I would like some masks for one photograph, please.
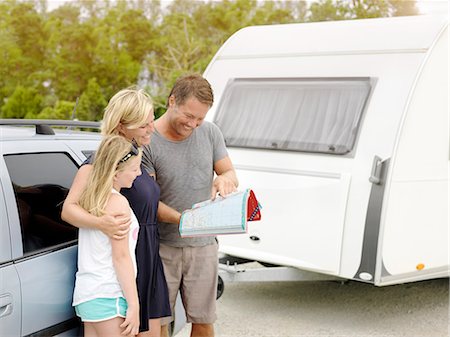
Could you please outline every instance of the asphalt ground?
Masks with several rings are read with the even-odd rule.
[[[400,336],[409,337],[449,337],[449,278],[382,287],[353,281],[343,283],[335,281],[293,282],[275,282],[227,283],[223,294],[217,303],[218,320],[215,325],[216,337],[283,337],[328,336],[363,337],[367,336],[388,337]],[[190,324],[186,326],[176,337],[188,337],[190,332]]]

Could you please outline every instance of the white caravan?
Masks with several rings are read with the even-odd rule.
[[[204,73],[214,89],[216,102],[207,117],[221,128],[241,184],[240,188],[253,188],[262,206],[262,221],[250,223],[248,234],[219,236],[220,251],[231,256],[289,267],[291,274],[283,274],[286,279],[294,278],[291,270],[373,283],[378,286],[449,276],[448,174],[449,170],[449,55],[448,17],[412,16],[406,17],[248,27],[237,32],[221,47]]]

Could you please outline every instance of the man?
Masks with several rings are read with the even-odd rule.
[[[169,290],[170,304],[173,311],[178,290],[180,290],[188,322],[192,323],[191,337],[214,336],[213,324],[216,319],[215,307],[218,273],[217,241],[215,237],[180,238],[178,227],[182,211],[190,208],[195,203],[209,199],[214,199],[217,193],[224,196],[236,190],[238,183],[234,168],[226,150],[223,137],[219,129],[213,124],[203,120],[213,103],[213,93],[209,82],[200,75],[187,75],[177,80],[168,98],[166,113],[156,121],[151,145],[144,149],[143,163],[150,174],[156,175],[156,179],[161,188],[161,200],[158,212],[160,239],[160,255],[164,265],[164,269]],[[162,328],[162,336],[167,335],[167,328]],[[171,319],[161,321],[163,325],[169,324]]]

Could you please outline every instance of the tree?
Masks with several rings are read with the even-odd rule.
[[[61,100],[56,103],[55,107],[46,106],[37,116],[37,118],[42,119],[60,119],[67,120],[71,119],[72,114],[75,104],[76,103]]]
[[[4,99],[12,94],[14,91],[21,73],[21,65],[23,62],[22,58],[23,58],[22,52],[15,38],[11,29],[5,19],[5,18],[0,17],[0,92],[0,109],[4,103]],[[0,3],[0,10],[5,5]]]
[[[313,22],[320,21],[328,21],[345,20],[351,18],[351,14],[349,8],[348,3],[340,0],[336,1],[330,0],[321,0],[317,2],[310,5],[310,12],[309,21]]]
[[[155,98],[158,111],[164,107],[166,96],[176,78],[185,73],[194,72],[203,73],[211,59],[220,47],[233,33],[242,28],[250,25],[295,22],[304,21],[307,6],[305,1],[272,1],[238,0],[211,1],[207,2],[197,1],[185,1],[175,0],[169,6],[161,24],[157,28],[157,34],[158,38],[153,45],[152,53],[148,55],[146,64],[148,68],[149,76],[155,85],[149,85],[150,91]]]
[[[19,2],[14,6],[13,6],[10,12],[9,24],[15,38],[23,56],[21,64],[21,69],[22,75],[32,73],[39,70],[45,57],[45,49],[44,42],[47,38],[44,29],[43,19],[35,9],[32,3],[23,2]]]
[[[41,86],[40,75],[42,72],[42,64],[46,54],[44,46],[46,35],[43,26],[43,20],[40,14],[33,8],[33,4],[15,1],[0,2],[0,35],[0,108],[5,104],[6,98],[11,96],[15,91],[17,86],[28,87],[32,87],[40,92]]]
[[[90,76],[90,72],[93,67],[95,56],[94,51],[97,41],[93,35],[94,26],[87,22],[80,22],[80,8],[76,7],[71,4],[66,4],[51,13],[47,22],[46,28],[51,34],[50,38],[47,44],[50,51],[48,57],[44,66],[51,70],[49,77],[50,85],[60,99],[70,101],[75,101],[81,94],[86,87]]]
[[[79,100],[76,112],[76,116],[79,120],[83,120],[94,121],[102,119],[103,111],[107,103],[102,93],[102,91],[95,77],[89,80],[88,85],[86,89],[82,94]]]
[[[79,97],[78,114],[81,119],[100,119],[107,100],[119,90],[137,84],[146,88],[154,99],[156,116],[165,112],[166,97],[176,78],[183,74],[192,72],[203,73],[215,53],[232,34],[246,26],[255,25],[348,19],[416,14],[415,1],[387,0],[320,0],[316,2],[292,0],[200,0],[196,1],[174,0],[166,7],[162,8],[160,0],[79,0],[68,2],[50,12],[46,11],[50,0],[0,0],[0,110],[3,116],[22,118],[26,116],[63,116],[67,119],[70,104],[74,105]]]
[[[135,62],[142,63],[146,55],[148,54],[152,47],[152,43],[155,38],[155,32],[150,20],[145,17],[142,10],[129,9],[122,14],[119,21],[118,28],[120,36],[123,41],[127,52]]]
[[[350,7],[350,12],[353,18],[374,18],[379,17],[388,16],[389,10],[389,3],[385,0],[352,0],[352,3]]]
[[[413,15],[417,14],[416,2],[413,0],[409,1],[397,0],[321,0],[310,5],[310,12],[309,21],[320,21],[341,20],[383,17],[405,15]]]
[[[127,15],[128,11],[130,11],[125,2],[118,2],[117,7],[113,7],[108,10],[104,18],[98,19],[90,19],[89,24],[94,27],[92,33],[96,42],[93,52],[92,58],[93,62],[89,76],[95,77],[103,92],[106,97],[110,97],[119,90],[132,85],[136,83],[142,66],[142,60],[137,58],[142,57],[141,52],[131,55],[128,48],[132,48],[137,44],[141,43],[145,45],[146,41],[142,41],[142,36],[136,32],[136,36],[141,36],[141,38],[132,41],[130,37],[134,32],[128,31],[125,35],[123,29],[123,25],[118,19],[125,15],[129,21],[133,17]]]
[[[12,95],[7,99],[6,103],[2,106],[1,111],[2,118],[34,118],[38,115],[41,110],[42,96],[39,95],[35,89],[31,88],[26,88],[19,85],[15,89]]]

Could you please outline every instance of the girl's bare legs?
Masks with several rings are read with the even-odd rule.
[[[93,326],[92,327],[92,323],[84,323],[84,337],[98,337]]]
[[[112,319],[100,322],[84,322],[85,333],[85,337],[125,337],[121,334],[124,328],[120,328],[120,324],[124,323],[124,318],[118,317]]]

